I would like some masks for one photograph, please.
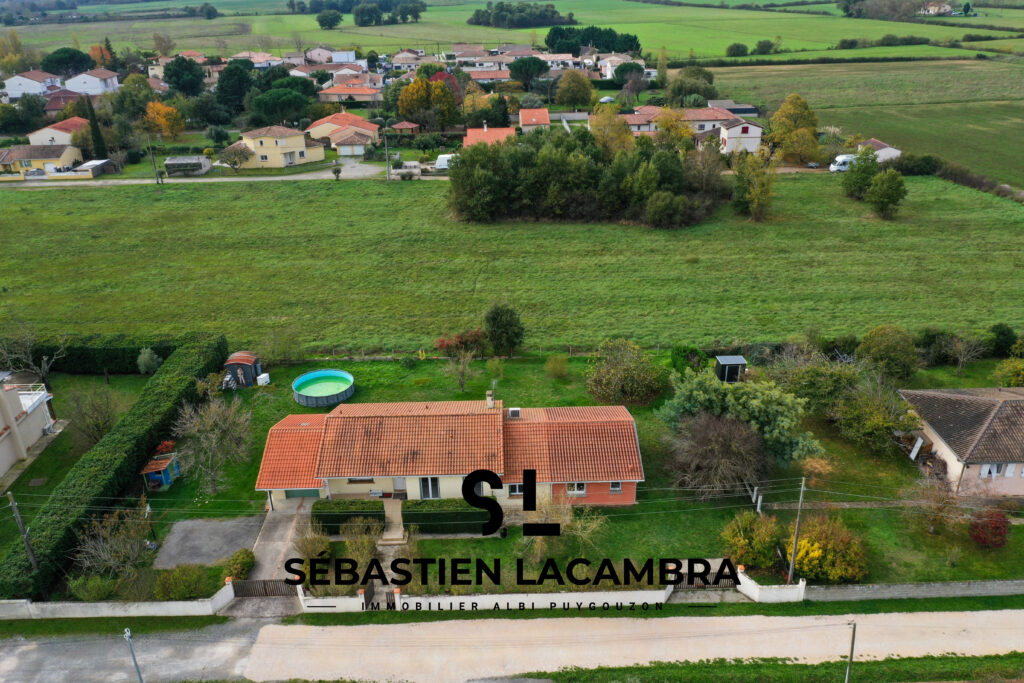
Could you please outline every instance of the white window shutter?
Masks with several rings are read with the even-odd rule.
[[[1005,475],[1007,477],[1012,477],[1015,471],[1016,465],[1015,463],[1011,463],[1006,466],[1006,470]]]
[[[986,464],[982,464],[980,471],[980,478],[985,478],[989,475],[990,465]]]

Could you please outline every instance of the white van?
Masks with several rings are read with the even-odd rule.
[[[435,162],[434,169],[440,171],[446,171],[449,169],[449,165],[452,159],[458,155],[452,154],[443,154],[438,156]]]
[[[831,172],[844,172],[848,170],[852,162],[856,157],[856,155],[850,154],[838,155],[834,162],[830,165],[829,170]]]

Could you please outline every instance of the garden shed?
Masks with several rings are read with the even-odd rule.
[[[180,466],[174,453],[155,456],[144,466],[140,473],[144,480],[147,491],[161,491],[167,489],[180,475]]]
[[[737,355],[731,355],[727,356],[716,356],[715,372],[717,377],[722,381],[728,383],[734,383],[740,380],[746,368],[747,362],[743,356]]]
[[[224,364],[225,376],[222,384],[222,388],[250,387],[256,382],[256,378],[263,372],[260,360],[254,352],[248,351],[236,351],[230,355]]]

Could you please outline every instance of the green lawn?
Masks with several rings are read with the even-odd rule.
[[[268,47],[277,53],[294,50],[293,34],[299,35],[306,45],[325,43],[338,47],[350,45],[390,52],[407,46],[432,50],[447,49],[453,41],[496,43],[529,41],[534,32],[542,42],[547,28],[512,30],[467,25],[466,19],[486,2],[477,1],[451,5],[430,5],[421,22],[388,26],[355,27],[349,15],[337,30],[321,31],[312,15],[225,16],[212,20],[189,18],[176,19],[104,21],[73,25],[73,30],[83,45],[100,42],[108,35],[115,47],[130,45],[146,49],[152,48],[152,34],[157,31],[168,33],[180,49],[191,48],[219,54]],[[636,3],[623,0],[559,0],[558,9],[564,14],[573,12],[578,21],[637,34],[646,49],[654,51],[665,45],[672,54],[680,56],[721,57],[729,44],[739,41],[753,44],[759,40],[780,38],[784,48],[795,50],[822,50],[835,45],[841,38],[879,38],[885,34],[910,32],[941,41],[961,38],[965,29],[935,24],[917,24],[910,28],[883,21],[795,13],[739,11],[722,8],[686,7]],[[28,46],[51,49],[68,43],[68,25],[49,24],[17,28],[23,42]],[[284,4],[260,3],[254,6],[236,8],[245,11],[284,11]],[[139,11],[139,5],[117,6],[132,11]],[[998,35],[1002,32],[979,30],[973,32]]]
[[[6,215],[16,218],[5,229],[11,245],[0,253],[7,291],[0,301],[0,314],[30,321],[47,331],[169,333],[198,329],[225,332],[234,346],[257,344],[272,329],[295,328],[311,350],[429,349],[437,335],[477,326],[490,302],[505,298],[519,309],[527,328],[526,347],[593,347],[607,336],[628,336],[650,347],[683,341],[778,340],[816,324],[826,333],[863,332],[881,322],[895,321],[911,329],[931,324],[962,330],[987,327],[997,321],[1024,327],[1019,304],[1024,287],[1017,275],[1024,236],[1015,226],[1024,220],[1024,206],[932,178],[908,178],[909,198],[894,222],[874,219],[864,205],[842,197],[837,176],[804,174],[779,178],[773,219],[755,226],[724,207],[708,222],[682,231],[657,231],[639,226],[510,222],[491,226],[453,221],[446,208],[444,183],[323,182],[102,187],[75,189],[74,201],[53,205],[54,192],[1,189]],[[47,254],[47,278],[38,277],[38,254]],[[115,267],[129,253],[133,268]],[[244,244],[243,256],[225,247]]]
[[[15,494],[24,521],[28,527],[51,493],[87,448],[69,427],[50,444],[46,449],[15,481],[9,490]],[[54,395],[53,404],[57,417],[64,417],[69,406],[69,396],[72,392],[89,390],[105,386],[105,379],[101,376],[88,376],[53,373],[50,377]],[[120,413],[126,411],[138,396],[148,378],[140,375],[113,375],[110,379],[110,387]],[[9,513],[2,513],[0,517],[0,554],[5,554],[9,545],[19,541],[17,526]],[[45,481],[34,486],[32,482],[41,479]]]
[[[995,179],[1019,186],[1024,185],[1024,167],[1019,162],[1024,146],[1019,137],[1004,135],[1004,131],[1024,124],[1021,102],[1024,98],[1024,63],[1017,61],[974,60],[877,64],[799,65],[715,69],[716,82],[723,95],[773,109],[790,93],[800,93],[817,112],[820,125],[839,125],[845,133],[879,138],[904,150],[918,154],[933,153]],[[971,144],[949,145],[950,130]]]
[[[87,634],[104,635],[122,635],[125,627],[130,627],[134,635],[172,631],[193,630],[228,621],[228,617],[218,616],[195,616],[191,617],[126,617],[61,619],[0,620],[0,639],[37,637],[44,638]]]
[[[816,664],[804,664],[772,659],[716,660],[697,662],[663,662],[650,665],[615,668],[575,669],[526,675],[550,679],[558,683],[632,681],[662,681],[734,683],[758,682],[817,683],[821,681],[841,681],[845,676],[847,664],[845,660]],[[1024,674],[1024,652],[1004,655],[972,657],[951,656],[889,659],[878,661],[855,661],[851,673],[854,680],[890,681],[993,680],[1018,677]]]

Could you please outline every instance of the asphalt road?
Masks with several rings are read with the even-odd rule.
[[[244,677],[257,681],[274,681],[289,678],[442,681],[513,675],[533,670],[551,671],[567,666],[622,666],[652,662],[720,658],[785,657],[814,663],[844,658],[849,650],[850,620],[857,620],[857,659],[948,654],[982,655],[1024,651],[1024,610],[993,611],[782,617],[583,618],[528,620],[469,620],[396,625],[336,627],[283,626],[258,619],[239,620],[186,633],[157,634],[136,637],[136,650],[146,683]],[[109,636],[0,641],[0,680],[23,683],[132,682],[134,674],[125,642],[118,633]]]

